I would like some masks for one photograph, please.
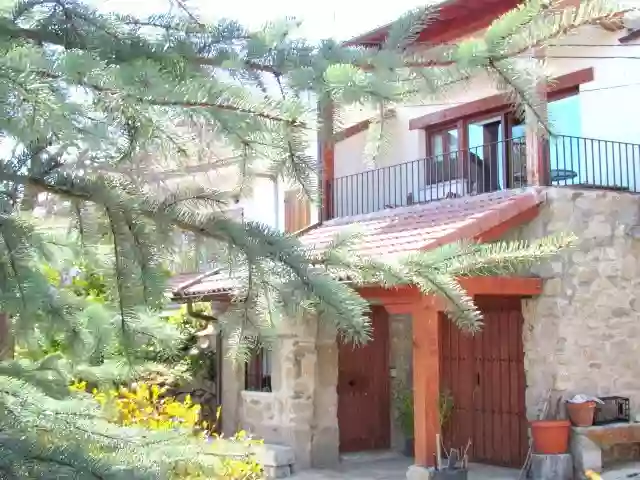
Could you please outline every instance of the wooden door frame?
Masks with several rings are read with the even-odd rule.
[[[522,337],[524,322],[522,311],[521,298],[496,295],[475,297],[478,307],[487,317],[497,313],[499,317],[492,320],[500,322],[486,332],[480,332],[478,336],[466,338],[441,312],[439,317],[441,341],[450,341],[450,351],[442,343],[439,353],[441,371],[440,382],[441,392],[446,386],[453,389],[453,410],[461,416],[460,405],[465,413],[463,417],[453,417],[451,424],[443,427],[443,434],[452,436],[443,437],[445,444],[457,448],[463,447],[468,438],[472,441],[470,456],[471,461],[506,467],[520,466],[525,459],[527,446],[526,390],[524,360],[524,347]],[[509,388],[497,395],[493,388],[494,382],[504,386],[504,377]],[[504,376],[504,359],[509,359],[508,375]],[[481,383],[478,394],[474,393],[476,377]],[[505,321],[509,322],[509,328],[504,331],[496,328],[504,325]],[[504,441],[498,438],[510,438],[509,447],[505,449]],[[448,351],[456,362],[447,361]],[[512,321],[518,321],[518,326],[510,325]],[[496,364],[496,358],[502,361]]]
[[[432,295],[425,296],[415,287],[409,285],[392,289],[380,287],[361,287],[357,289],[363,298],[383,304],[390,314],[410,315],[412,319],[413,359],[414,440],[415,456],[415,464],[424,467],[434,466],[434,460],[437,448],[435,436],[441,432],[438,412],[440,399],[439,320],[439,313],[447,310],[447,304],[439,297]],[[482,295],[515,296],[523,298],[533,297],[542,294],[542,279],[530,277],[468,277],[459,279],[460,284],[471,297]],[[510,225],[508,229],[498,228],[490,229],[486,235],[480,234],[473,238],[488,241],[498,238],[515,225]],[[519,218],[518,222],[525,221]]]
[[[410,130],[421,129],[425,131],[427,159],[432,157],[431,146],[431,139],[433,135],[455,128],[458,132],[458,147],[462,160],[458,163],[459,167],[458,176],[462,178],[469,159],[468,151],[469,147],[468,128],[469,124],[489,118],[501,116],[504,132],[503,145],[504,181],[507,188],[511,188],[512,173],[510,171],[511,142],[507,142],[507,133],[513,123],[514,110],[510,104],[505,103],[503,94],[490,97],[471,102],[413,119],[410,122]],[[593,69],[589,68],[558,77],[545,90],[547,103],[559,100],[580,94],[579,86],[594,79]],[[546,143],[546,149],[550,148]]]

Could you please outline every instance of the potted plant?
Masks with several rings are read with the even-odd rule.
[[[462,448],[453,448],[448,451],[444,451],[445,458],[442,467],[437,466],[432,475],[433,480],[467,480],[468,476],[468,452],[471,445],[471,440],[469,440],[466,446]]]
[[[571,423],[569,420],[562,419],[560,413],[560,406],[562,399],[560,397],[554,402],[549,401],[547,410],[543,420],[530,421],[531,432],[533,443],[533,449],[535,454],[551,455],[567,453],[569,446],[569,439]]]
[[[403,454],[410,458],[414,456],[414,419],[413,398],[413,394],[412,390],[404,386],[400,386],[396,389],[395,396],[395,411],[398,424],[404,436],[404,445]]]
[[[440,393],[439,402],[439,421],[441,429],[442,431],[449,420],[453,412],[454,402],[453,397],[449,390],[445,390]]]

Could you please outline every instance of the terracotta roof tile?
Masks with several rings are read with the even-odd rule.
[[[340,218],[328,221],[303,233],[300,239],[303,244],[316,250],[323,250],[338,235],[353,231],[363,233],[364,237],[357,249],[360,254],[381,257],[390,257],[419,250],[432,248],[463,239],[471,239],[507,221],[521,213],[543,202],[544,192],[535,189],[504,191],[387,210],[371,214]],[[187,274],[174,277],[170,282],[174,295],[190,297],[214,294],[225,294],[233,291],[237,286],[237,280],[223,272],[206,278],[187,288],[180,288],[201,274]]]
[[[191,297],[218,293],[223,294],[231,292],[237,288],[238,284],[238,279],[233,278],[227,273],[221,273],[207,277],[198,282],[193,285],[185,287],[186,284],[197,281],[198,277],[202,277],[202,272],[198,273],[191,273],[176,275],[169,280],[169,287],[174,297]]]
[[[363,234],[363,238],[357,248],[359,254],[386,257],[434,247],[464,239],[471,239],[497,226],[542,202],[544,197],[542,191],[531,189],[529,190],[514,190],[497,192],[387,210],[371,214],[348,217],[331,220],[303,234],[300,240],[306,245],[320,251],[328,246],[337,234],[356,232]]]

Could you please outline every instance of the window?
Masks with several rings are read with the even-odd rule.
[[[452,129],[448,129],[443,131],[435,132],[430,135],[429,156],[434,157],[436,162],[443,162],[445,158],[458,151],[458,130],[454,128]]]
[[[271,351],[265,348],[261,348],[255,352],[245,367],[245,390],[252,391],[271,392],[272,390],[271,378],[272,374],[272,362]]]

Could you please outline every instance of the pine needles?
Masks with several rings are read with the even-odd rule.
[[[69,396],[65,386],[77,376],[96,382],[127,382],[162,358],[174,358],[182,339],[179,332],[161,318],[168,265],[176,248],[176,231],[193,236],[210,248],[216,264],[239,281],[233,304],[219,322],[241,358],[255,342],[268,342],[281,319],[313,313],[337,326],[345,340],[360,343],[371,337],[367,302],[358,295],[356,286],[412,284],[446,299],[451,319],[472,332],[479,327],[479,314],[458,283],[457,276],[511,272],[547,257],[571,242],[557,238],[534,245],[455,245],[393,262],[353,256],[351,239],[339,239],[323,254],[306,250],[296,238],[256,222],[240,222],[228,213],[237,197],[247,195],[259,174],[297,185],[312,199],[317,199],[317,164],[311,148],[318,125],[315,104],[367,105],[381,114],[372,124],[372,143],[385,142],[385,121],[393,105],[434,97],[479,72],[488,72],[524,109],[539,110],[535,91],[541,72],[514,58],[572,29],[616,13],[616,8],[601,0],[588,0],[566,14],[550,14],[535,0],[496,21],[481,38],[440,46],[426,56],[407,49],[412,39],[438,12],[431,8],[415,10],[394,26],[382,49],[347,48],[331,40],[315,45],[294,36],[296,22],[273,22],[254,32],[233,21],[205,24],[186,12],[140,18],[102,13],[76,0],[28,0],[4,3],[0,15],[0,301],[0,311],[10,313],[20,359],[0,365],[0,470],[18,478],[168,478],[167,461],[195,458],[215,469],[215,459],[178,431],[159,435],[130,429],[125,432],[105,421],[88,400]],[[184,178],[187,171],[205,173],[213,182]],[[380,145],[368,149],[372,161],[380,153]]]

